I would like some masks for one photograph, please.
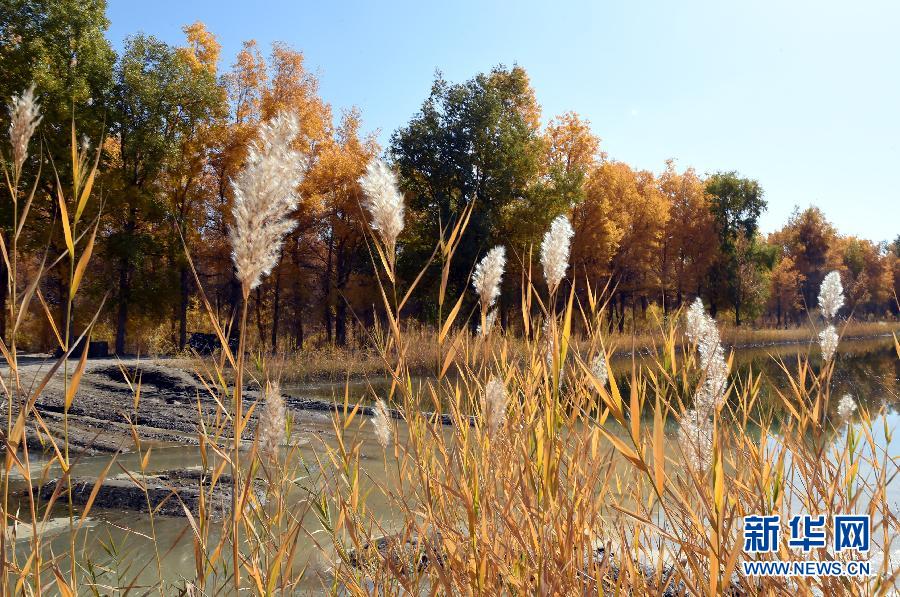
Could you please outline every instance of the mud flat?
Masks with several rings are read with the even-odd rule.
[[[93,503],[95,507],[140,512],[153,511],[154,515],[175,516],[185,517],[188,511],[194,516],[200,515],[201,494],[214,518],[222,518],[230,506],[232,491],[231,476],[223,475],[219,477],[214,488],[210,491],[208,480],[203,479],[199,469],[188,468],[157,472],[151,475],[122,474],[104,479],[97,490]],[[73,503],[82,506],[88,503],[97,483],[97,478],[75,477],[71,481]],[[64,499],[65,486],[59,478],[43,484],[38,490],[41,500]]]
[[[212,418],[219,405],[198,377],[183,368],[188,363],[174,359],[138,360],[96,359],[88,361],[77,394],[68,414],[68,435],[64,428],[63,419],[65,388],[63,370],[57,370],[37,399],[35,406],[51,436],[60,444],[67,435],[70,454],[92,455],[116,452],[127,452],[134,449],[133,429],[142,442],[170,445],[197,445],[199,417]],[[301,430],[325,430],[323,412],[334,408],[332,403],[286,396],[285,401],[294,412],[295,427]],[[20,358],[20,376],[26,389],[39,384],[54,363],[50,357],[28,356]],[[28,445],[32,453],[52,449],[45,432],[36,425],[32,416],[28,419]],[[249,384],[244,394],[245,404],[250,405],[261,397],[258,389]],[[243,440],[251,440],[256,424],[255,414],[245,429]],[[123,369],[132,380],[139,371],[140,382],[139,401],[135,409],[136,385],[127,379]],[[0,374],[6,375],[9,370],[0,367]]]

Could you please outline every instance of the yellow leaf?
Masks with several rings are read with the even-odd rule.
[[[84,340],[84,345],[81,357],[67,389],[65,399],[65,410],[68,411],[71,406],[80,383],[81,378],[85,368],[88,352],[90,340],[90,335],[88,334]]]
[[[65,242],[71,259],[74,259],[74,244],[69,222],[66,204],[61,191],[58,186],[58,201],[60,208],[60,215],[63,227]]]
[[[82,191],[76,208],[74,223],[77,224],[83,212],[89,197],[91,193],[94,182],[101,152],[99,149],[96,153],[95,161],[87,180],[85,186]]]
[[[62,576],[61,572],[59,571],[58,567],[54,566],[53,571],[56,578],[57,584],[58,589],[60,594],[64,597],[74,597],[74,593],[65,580]]]
[[[654,465],[655,481],[657,488],[657,492],[661,494],[663,490],[665,481],[665,459],[663,443],[664,443],[664,424],[661,411],[661,406],[658,396],[654,416]]]
[[[463,292],[449,314],[441,329],[439,334],[438,343],[442,344],[454,321],[461,307],[465,295]]]
[[[93,248],[95,243],[95,239],[97,230],[97,225],[96,223],[90,238],[79,260],[74,273],[72,283],[70,289],[70,298],[74,298],[88,263],[91,257]]]
[[[725,483],[723,465],[721,450],[717,450],[714,474],[714,500],[717,513],[721,516],[724,506],[724,501]]]

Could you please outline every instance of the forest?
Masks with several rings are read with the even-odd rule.
[[[360,109],[336,111],[320,93],[314,65],[308,65],[301,50],[278,42],[266,48],[249,39],[236,56],[222,56],[215,34],[199,22],[184,26],[182,43],[173,46],[143,32],[129,36],[118,54],[108,40],[104,1],[4,0],[0,18],[0,95],[8,101],[33,89],[43,117],[22,166],[21,181],[36,181],[18,275],[24,287],[48,255],[62,254],[66,245],[55,188],[73,178],[72,141],[96,168],[92,200],[82,218],[96,223],[96,248],[72,312],[67,314],[69,263],[62,260],[41,277],[32,317],[21,326],[19,346],[44,351],[57,345],[44,311],[82,327],[94,311],[77,307],[105,301],[93,338],[107,340],[116,353],[171,353],[184,350],[192,333],[210,331],[201,307],[201,288],[223,322],[234,318],[242,299],[228,243],[236,176],[261,125],[281,113],[294,114],[300,125],[295,147],[304,157],[295,227],[286,239],[273,272],[250,294],[249,318],[253,344],[262,350],[285,351],[321,344],[352,345],[366,342],[366,329],[383,316],[360,180],[373,158],[383,157],[395,173],[406,202],[405,227],[397,242],[398,285],[408,285],[427,263],[416,294],[406,314],[428,328],[439,319],[437,294],[443,269],[432,240],[468,216],[445,287],[453,297],[465,292],[473,264],[497,244],[506,248],[507,270],[498,301],[499,325],[515,334],[521,326],[523,280],[542,281],[535,254],[545,230],[557,215],[568,215],[574,230],[570,276],[577,298],[605,288],[609,301],[605,325],[620,332],[639,330],[701,297],[718,320],[740,326],[789,327],[806,321],[826,273],[837,270],[847,291],[847,311],[857,320],[896,318],[900,273],[900,240],[871,240],[845,235],[816,206],[798,207],[780,230],[764,235],[757,224],[766,207],[764,188],[737,164],[724,164],[721,171],[700,173],[671,159],[654,172],[634,168],[603,151],[601,123],[590,123],[575,111],[553,116],[543,114],[524,67],[499,65],[462,82],[447,81],[438,71],[420,109],[380,147]],[[6,286],[1,288],[0,336],[9,328]],[[8,232],[15,221],[8,201],[0,207],[1,226]],[[465,298],[462,312],[475,313],[477,298]],[[2,110],[0,127],[9,128],[10,111]]]

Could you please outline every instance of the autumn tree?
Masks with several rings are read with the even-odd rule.
[[[392,134],[389,153],[399,171],[408,206],[415,214],[410,231],[405,237],[401,264],[407,272],[418,268],[431,252],[442,228],[454,221],[469,202],[475,202],[471,220],[454,259],[449,282],[449,289],[456,294],[464,288],[471,266],[481,253],[495,244],[513,244],[512,249],[523,255],[525,244],[533,239],[523,237],[522,226],[542,233],[548,222],[568,206],[558,205],[543,187],[541,195],[535,194],[542,171],[543,142],[539,128],[540,111],[526,73],[521,67],[506,68],[499,66],[462,83],[450,83],[439,74],[434,81],[430,95],[410,122]],[[504,301],[501,297],[501,313],[505,316]],[[537,209],[537,197],[544,207]],[[517,262],[514,258],[509,260],[511,267]],[[426,281],[422,287],[435,286]]]
[[[179,287],[171,278],[172,272],[160,267],[160,260],[167,255],[166,239],[171,238],[166,222],[170,213],[161,179],[167,168],[176,164],[179,151],[196,131],[199,123],[213,119],[223,98],[214,75],[207,68],[195,68],[186,54],[150,36],[138,35],[128,39],[116,68],[113,131],[119,141],[116,180],[109,202],[113,215],[105,234],[106,249],[117,284],[115,296],[115,351],[121,354],[125,351],[130,310],[137,298],[140,308],[150,310],[164,308],[167,289]]]
[[[363,198],[359,182],[369,161],[378,154],[379,149],[373,136],[363,137],[360,132],[361,118],[357,109],[344,113],[333,137],[325,142],[320,149],[315,167],[311,169],[306,182],[313,193],[309,198],[319,207],[316,216],[316,235],[321,241],[319,252],[323,273],[324,311],[326,315],[326,330],[329,334],[333,316],[335,344],[345,345],[347,341],[348,306],[354,298],[350,296],[350,284],[354,275],[365,268],[366,252],[364,235],[366,220],[361,209]]]
[[[781,255],[770,273],[770,308],[775,314],[777,326],[797,320],[797,316],[803,306],[803,300],[801,290],[805,277],[798,269],[794,260],[790,255]]]
[[[204,226],[199,232],[202,241],[194,247],[199,267],[198,274],[218,316],[227,322],[240,299],[239,286],[234,276],[228,242],[228,228],[232,197],[231,180],[239,171],[244,161],[250,143],[255,136],[261,113],[262,94],[268,79],[266,62],[255,41],[245,41],[230,70],[222,75],[221,80],[226,92],[228,115],[209,131],[212,137],[209,159],[209,166],[215,193],[209,200]]]
[[[842,254],[844,269],[843,281],[846,289],[848,305],[857,317],[868,315],[877,315],[890,309],[890,302],[893,298],[894,277],[893,256],[889,251],[886,243],[875,243],[869,240],[852,237],[844,238]]]
[[[612,261],[613,281],[618,298],[620,331],[624,323],[624,312],[626,301],[630,302],[633,321],[639,303],[644,312],[652,294],[660,288],[660,280],[654,266],[661,251],[666,223],[669,217],[669,206],[666,196],[659,191],[654,175],[648,171],[633,172],[634,187],[637,193],[635,199],[615,206],[614,215],[623,234]]]
[[[71,130],[74,119],[80,135],[98,144],[103,131],[115,55],[105,36],[109,23],[105,15],[105,3],[101,0],[0,0],[0,104],[0,130],[8,131],[9,115],[5,107],[11,97],[34,85],[43,118],[39,138],[34,138],[35,148],[25,165],[23,180],[34,180],[41,160],[53,159],[58,176],[65,183],[71,180],[68,156],[71,150]],[[57,201],[35,201],[27,225],[34,233],[23,235],[25,251],[43,249],[49,238],[53,254],[59,254],[65,245],[57,226],[50,224],[59,218]],[[43,290],[46,300],[64,320],[69,266],[64,262],[47,275]],[[39,196],[52,196],[55,180],[53,169],[44,163]],[[5,337],[7,288],[0,284],[0,337]],[[3,201],[0,205],[0,225],[8,230],[12,224],[12,205]],[[0,278],[6,279],[7,273],[5,261],[0,258]]]
[[[217,191],[216,177],[210,163],[219,131],[226,113],[226,97],[224,87],[212,85],[217,76],[217,63],[221,47],[213,36],[200,21],[183,28],[187,44],[176,49],[179,58],[189,66],[193,75],[204,83],[208,110],[185,110],[182,129],[164,172],[162,192],[168,197],[169,218],[173,221],[173,237],[170,242],[169,259],[178,278],[179,292],[174,311],[177,324],[177,345],[180,351],[185,348],[187,337],[187,317],[194,285],[186,254],[194,249],[209,215],[209,207]]]
[[[621,236],[610,220],[608,197],[596,192],[597,179],[594,175],[605,156],[600,150],[600,139],[592,131],[589,122],[573,112],[568,112],[549,121],[544,133],[544,144],[545,150],[543,183],[553,201],[559,204],[552,212],[565,208],[571,210],[571,218],[575,234],[572,250],[574,280],[579,289],[588,281],[595,284],[609,274],[609,262]],[[527,238],[537,238],[541,231],[529,231]]]
[[[784,254],[791,257],[798,272],[802,276],[801,287],[803,304],[809,309],[815,308],[820,285],[828,272],[840,268],[842,259],[838,245],[838,233],[819,208],[813,206],[803,210],[796,208],[784,227],[772,235],[772,241],[780,245]]]
[[[665,224],[657,264],[657,272],[660,282],[661,299],[664,311],[668,312],[672,305],[679,308],[687,297],[701,295],[709,270],[718,258],[719,252],[714,217],[704,183],[692,167],[681,173],[677,171],[674,160],[667,160],[665,169],[657,179],[659,189],[669,205],[669,216]]]
[[[318,167],[322,150],[332,140],[333,130],[331,107],[319,97],[319,82],[313,73],[306,69],[303,54],[285,44],[277,42],[273,44],[267,67],[268,79],[262,90],[260,101],[260,114],[263,119],[268,119],[281,112],[289,112],[295,114],[299,123],[299,134],[296,142],[297,148],[308,157],[308,172],[300,190],[302,201],[294,218],[298,223],[285,246],[308,244],[297,237],[317,234],[318,216],[323,211],[322,194],[315,171]],[[254,306],[254,312],[259,329],[260,341],[265,342],[267,328],[272,341],[276,340],[281,317],[282,293],[285,287],[283,277],[283,258],[265,284],[257,288]],[[263,327],[263,312],[268,304],[272,317],[267,327]],[[326,306],[323,310],[325,320],[331,317],[331,310]],[[302,267],[303,263],[293,263],[294,270]],[[330,321],[326,327],[330,338],[331,328]],[[300,258],[299,254],[290,256]]]
[[[755,258],[758,254],[752,246],[756,238],[759,217],[766,206],[761,187],[757,181],[740,177],[735,171],[714,173],[706,181],[706,190],[710,198],[710,208],[715,221],[720,253],[719,258],[710,270],[707,290],[713,311],[723,304],[729,305],[734,309],[736,325],[741,325],[742,308],[748,296],[748,289],[743,284],[751,268],[758,267],[759,263],[742,261]]]
[[[573,215],[574,238],[572,259],[576,275],[585,275],[593,281],[602,276],[613,281],[613,310],[620,330],[624,328],[626,305],[630,303],[633,310],[639,303],[645,309],[651,294],[659,286],[652,265],[660,248],[663,230],[668,217],[668,205],[664,196],[659,192],[653,175],[647,171],[636,172],[623,162],[604,161],[591,172],[586,185],[584,201],[575,207]]]
[[[571,257],[576,284],[583,278],[597,284],[601,280],[608,280],[611,273],[611,262],[618,249],[624,233],[621,218],[615,218],[615,207],[626,201],[637,201],[638,192],[631,169],[619,162],[606,161],[591,169],[585,183],[583,200],[573,206],[572,221],[574,232]]]

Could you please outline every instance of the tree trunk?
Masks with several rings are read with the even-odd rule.
[[[327,344],[332,344],[332,321],[333,321],[331,301],[332,278],[333,264],[333,250],[334,246],[333,235],[328,239],[328,245],[326,262],[326,266],[322,282],[322,286],[324,298],[323,303],[323,323],[325,330]]]
[[[343,297],[338,297],[336,308],[335,325],[335,343],[339,346],[345,346],[347,341],[346,325],[347,313],[346,302]]]
[[[178,346],[180,351],[183,351],[187,342],[187,316],[190,298],[191,286],[191,276],[187,265],[182,265],[180,272],[181,298],[179,309],[179,329]]]
[[[275,279],[273,303],[273,319],[271,331],[271,349],[273,354],[277,353],[278,343],[278,338],[280,319],[280,304],[281,282],[281,269],[280,267],[275,270]]]
[[[258,339],[261,350],[265,344],[265,332],[264,323],[262,317],[262,304],[263,300],[262,285],[256,287],[255,316],[258,335]]]
[[[299,351],[303,349],[304,341],[305,341],[304,334],[304,326],[303,321],[302,312],[298,312],[296,316],[295,337],[295,348]]]
[[[619,310],[618,331],[620,334],[624,334],[625,312],[625,300],[624,295],[620,294],[619,299]]]
[[[119,291],[115,346],[115,351],[117,355],[124,355],[127,337],[127,325],[131,285],[129,272],[130,268],[130,260],[126,257],[122,257],[120,261],[119,274]]]

